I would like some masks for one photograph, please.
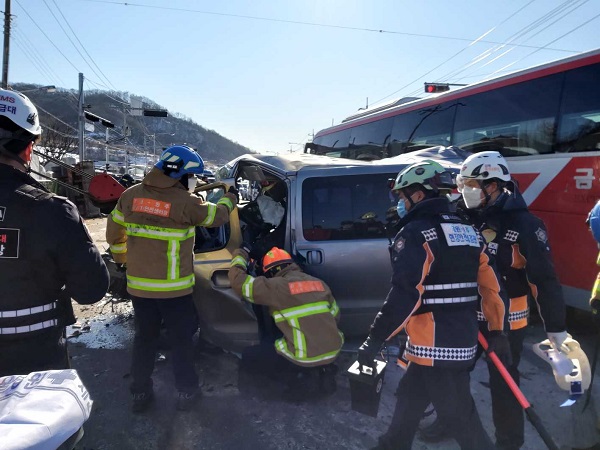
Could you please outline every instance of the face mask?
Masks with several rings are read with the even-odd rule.
[[[477,208],[481,205],[482,201],[481,196],[482,190],[479,188],[475,188],[467,186],[463,186],[462,195],[466,205],[467,209],[473,209]]]
[[[400,199],[397,204],[397,208],[396,206],[398,216],[401,218],[405,217],[407,213],[405,202],[403,199]]]
[[[188,192],[193,193],[197,184],[197,179],[194,175],[190,175],[187,181],[187,184]]]

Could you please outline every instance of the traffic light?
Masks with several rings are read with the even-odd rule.
[[[424,83],[426,93],[438,93],[445,92],[450,90],[450,85],[447,83]]]
[[[168,116],[168,112],[167,110],[149,109],[144,109],[143,112],[143,116],[160,117],[166,117]]]
[[[113,123],[108,120],[94,114],[87,111],[84,111],[84,115],[87,120],[94,122],[99,122],[104,126],[108,128],[114,128],[115,126]]]

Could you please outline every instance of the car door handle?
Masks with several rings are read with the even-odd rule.
[[[211,277],[211,281],[216,288],[222,289],[231,287],[228,276],[229,269],[220,269],[214,271]]]
[[[323,262],[323,254],[321,250],[309,250],[306,255],[306,259],[308,264],[315,265],[322,264]]]

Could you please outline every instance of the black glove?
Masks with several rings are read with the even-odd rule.
[[[236,187],[232,185],[233,186],[230,186],[227,192],[228,193],[230,193],[236,196],[237,199],[239,194],[239,193]]]
[[[383,341],[376,339],[369,335],[365,341],[359,348],[358,353],[359,371],[361,366],[365,366],[369,367],[374,368],[374,361],[377,355],[378,355],[383,344]]]
[[[252,250],[252,245],[248,242],[244,241],[240,246],[240,249],[244,250],[249,256]]]
[[[596,298],[593,298],[590,303],[594,321],[596,325],[596,326],[600,328],[600,299]]]
[[[126,272],[126,264],[120,263],[116,263],[115,266],[116,264],[117,271],[122,272]]]
[[[503,332],[499,331],[490,331],[488,339],[488,352],[494,352],[500,360],[505,367],[512,365],[512,354],[507,334]]]

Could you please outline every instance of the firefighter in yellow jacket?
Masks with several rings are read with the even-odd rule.
[[[598,201],[588,215],[587,222],[594,238],[597,242],[600,250],[600,201]],[[600,327],[600,273],[599,273],[592,289],[590,300],[590,304],[595,321]],[[600,267],[600,253],[598,256],[597,263]]]
[[[322,281],[303,272],[286,251],[273,246],[262,258],[262,269],[265,276],[252,276],[247,273],[249,256],[247,248],[234,251],[229,276],[230,283],[235,292],[251,303],[268,306],[269,311],[282,335],[274,344],[262,344],[245,349],[242,358],[242,367],[251,371],[269,371],[276,374],[287,372],[295,373],[298,382],[289,386],[291,396],[298,398],[307,390],[313,391],[311,384],[311,374],[318,373],[319,391],[324,394],[331,394],[335,389],[335,375],[336,369],[333,363],[337,357],[344,342],[343,335],[337,328],[340,312],[329,287]],[[301,368],[318,368],[309,371]]]
[[[164,322],[172,349],[172,361],[178,395],[177,410],[188,410],[197,396],[199,380],[194,367],[192,338],[197,329],[197,318],[191,295],[194,285],[193,250],[196,226],[217,227],[227,222],[238,200],[234,187],[215,204],[206,203],[191,194],[196,184],[196,174],[203,174],[204,164],[199,155],[188,146],[173,146],[163,152],[159,161],[142,182],[125,190],[108,220],[106,236],[116,263],[127,264],[127,290],[132,296],[136,326],[132,362],[132,412],[142,412],[149,407],[153,399],[152,377],[161,323]]]

